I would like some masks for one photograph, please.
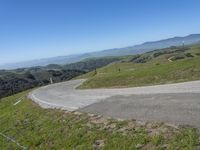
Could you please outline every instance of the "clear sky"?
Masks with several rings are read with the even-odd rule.
[[[200,33],[200,0],[0,0],[0,64],[34,59],[81,53],[106,49],[133,45],[148,41],[158,40],[175,36],[183,36],[194,33]]]

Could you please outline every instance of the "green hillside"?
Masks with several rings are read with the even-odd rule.
[[[59,82],[66,81],[85,73],[95,69],[120,60],[124,58],[125,57],[104,57],[102,58],[92,58],[84,60],[80,62],[69,64],[63,65],[59,65],[53,64],[43,67],[22,68],[13,70],[0,70],[0,98],[20,92],[34,87],[50,84],[50,77],[54,83]]]
[[[157,50],[140,55],[130,56],[120,62],[114,63],[106,66],[95,71],[90,72],[79,77],[80,78],[88,78],[88,80],[81,85],[80,88],[93,88],[116,87],[127,87],[149,85],[170,83],[187,81],[196,80],[200,80],[200,45],[195,45],[188,47],[173,47],[161,50]]]
[[[133,120],[115,120],[96,115],[90,115],[73,112],[65,112],[60,110],[46,109],[41,108],[30,100],[26,98],[26,94],[30,91],[25,91],[25,92],[4,98],[0,102],[0,150],[16,150],[21,148],[13,142],[16,142],[27,149],[35,150],[42,149],[40,150],[54,149],[58,150],[71,149],[81,150],[104,149],[114,150],[118,149],[122,150],[133,149],[131,150],[142,149],[185,149],[192,150],[198,149],[199,140],[199,135],[198,130],[188,127],[175,127],[161,123],[145,123]],[[22,101],[16,105],[12,105],[17,102],[20,97]],[[12,138],[15,141],[8,140],[5,136]]]

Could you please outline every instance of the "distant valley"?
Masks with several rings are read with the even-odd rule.
[[[151,42],[147,42],[142,44],[128,47],[122,48],[117,48],[100,51],[82,54],[75,55],[63,56],[48,58],[36,60],[29,61],[23,62],[13,63],[2,65],[1,64],[0,69],[9,69],[24,68],[38,66],[45,66],[51,64],[60,64],[58,65],[68,64],[84,60],[84,59],[98,57],[112,56],[116,56],[131,55],[140,54],[151,51],[156,49],[160,49],[169,47],[174,46],[179,46],[183,44],[188,45],[193,44],[200,43],[200,34],[193,34],[183,37],[176,37],[158,41]]]

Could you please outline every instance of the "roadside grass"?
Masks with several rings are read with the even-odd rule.
[[[200,80],[200,57],[197,55],[200,50],[200,46],[193,46],[190,50],[184,53],[191,53],[194,57],[185,58],[171,62],[167,61],[170,56],[168,54],[157,57],[150,61],[146,63],[121,62],[111,64],[97,70],[96,75],[93,71],[78,77],[81,78],[87,78],[88,80],[82,84],[79,88],[98,88],[121,87],[129,87],[149,85],[161,84],[181,82],[187,81]],[[120,72],[119,70],[120,67]]]
[[[4,98],[0,100],[0,132],[12,138],[28,149],[39,149],[43,150],[48,149],[57,149],[61,150],[70,149],[81,150],[104,149],[114,150],[118,149],[122,150],[147,149],[183,149],[194,150],[199,148],[199,130],[189,127],[180,127],[176,128],[160,123],[148,123],[132,120],[116,120],[109,118],[105,118],[101,116],[76,112],[68,112],[60,110],[50,109],[43,109],[33,102],[25,97],[29,91],[26,91],[9,97]],[[15,150],[20,148],[15,144],[1,136],[0,137],[0,149],[3,150]],[[15,106],[13,104],[21,97],[25,98]]]

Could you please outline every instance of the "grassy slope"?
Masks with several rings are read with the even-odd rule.
[[[196,55],[196,53],[200,53],[200,46],[194,46],[185,53],[190,53],[195,57],[178,60],[171,62],[167,60],[172,54],[161,55],[146,63],[138,63],[128,62],[118,63],[112,64],[102,68],[98,69],[95,76],[93,71],[78,78],[88,78],[88,80],[79,87],[82,88],[94,88],[113,87],[117,87],[138,86],[169,83],[180,82],[184,81],[199,80],[200,78],[200,56]],[[118,68],[122,69],[119,73]],[[146,55],[148,54],[143,54]]]
[[[58,110],[53,110],[43,109],[26,98],[27,91],[2,99],[0,102],[0,132],[14,139],[22,145],[27,147],[30,149],[72,149],[81,150],[94,149],[94,146],[104,149],[118,149],[122,150],[129,149],[135,149],[139,147],[143,149],[161,149],[164,147],[168,149],[197,149],[199,135],[195,129],[189,128],[181,128],[177,129],[163,124],[153,124],[143,125],[134,121],[118,121],[109,119],[105,119],[95,116],[89,116],[85,114],[68,113]],[[9,141],[0,136],[0,150],[9,149],[17,149],[17,146]],[[15,106],[13,104],[17,101],[15,100],[23,95],[24,99],[20,103]],[[98,140],[103,140],[103,145],[101,141],[98,146]],[[164,132],[157,132],[162,131]]]

